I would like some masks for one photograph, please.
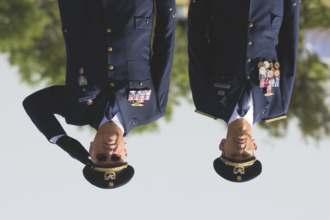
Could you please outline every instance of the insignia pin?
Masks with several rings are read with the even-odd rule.
[[[80,77],[79,75],[78,82],[79,86],[86,86],[88,84],[87,80],[85,76],[81,75]]]
[[[142,107],[145,105],[142,103],[137,101],[133,101],[131,104],[132,107]]]

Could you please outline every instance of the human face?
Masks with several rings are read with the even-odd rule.
[[[255,141],[251,135],[252,131],[252,127],[248,122],[243,119],[238,119],[231,123],[228,127],[227,138],[223,139],[222,140],[219,146],[223,156],[231,160],[238,162],[245,161],[253,157],[257,148]]]
[[[92,160],[97,166],[104,167],[113,167],[118,166],[125,163],[127,155],[127,148],[126,143],[123,136],[123,133],[120,128],[116,126],[113,122],[108,122],[101,126],[98,130],[95,136],[94,141],[91,142],[89,152],[91,156]]]

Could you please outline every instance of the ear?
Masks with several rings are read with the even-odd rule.
[[[253,140],[252,138],[252,143],[255,151],[256,149],[257,151],[257,145],[254,138]]]
[[[219,146],[219,150],[222,151],[223,151],[225,143],[226,143],[226,139],[224,138],[223,138],[220,143]]]

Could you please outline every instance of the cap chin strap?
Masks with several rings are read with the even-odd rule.
[[[121,171],[127,168],[128,166],[128,164],[124,164],[124,165],[116,167],[110,168],[94,167],[93,169],[100,172],[112,173],[116,173]]]
[[[252,166],[256,161],[256,159],[255,158],[249,161],[245,162],[234,162],[227,159],[221,156],[220,158],[223,162],[226,165],[236,167],[245,167]]]

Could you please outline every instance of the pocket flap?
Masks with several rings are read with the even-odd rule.
[[[136,80],[131,80],[133,81],[129,81],[129,89],[137,89],[139,90],[144,89],[148,89],[152,88],[152,84],[151,80],[140,80],[142,81]]]

